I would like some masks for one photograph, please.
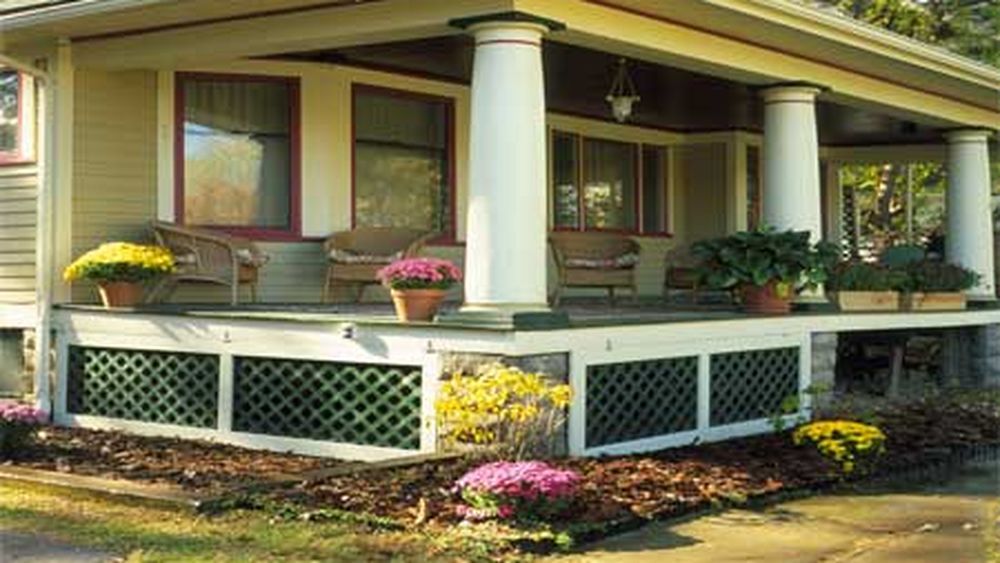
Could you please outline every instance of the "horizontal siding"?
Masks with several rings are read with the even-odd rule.
[[[29,305],[35,302],[37,200],[38,194],[38,180],[37,167],[33,165],[7,166],[0,169],[0,306]]]
[[[115,240],[146,241],[150,240],[149,223],[156,214],[156,73],[146,71],[114,72],[79,70],[76,74],[74,109],[75,113],[73,191],[73,256],[78,255],[104,242]],[[74,301],[94,301],[97,295],[89,283],[74,284]]]

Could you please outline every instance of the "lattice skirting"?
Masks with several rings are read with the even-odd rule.
[[[586,444],[588,448],[695,429],[697,424],[697,407],[698,357],[676,358],[588,366],[586,396]]]
[[[219,357],[212,355],[70,346],[68,351],[67,406],[68,413],[213,429],[217,424],[219,372]]]
[[[224,358],[222,354],[212,354],[68,345],[65,350],[65,396],[62,410],[66,415],[111,422],[102,426],[131,429],[137,423],[147,424],[144,431],[150,431],[149,425],[170,425],[162,431],[252,445],[259,442],[273,449],[326,452],[329,444],[356,453],[358,447],[380,448],[380,452],[421,450],[422,435],[422,367],[251,357]],[[293,445],[304,441],[320,446],[303,448]]]
[[[235,373],[234,430],[254,433],[417,450],[420,445],[421,369],[417,367],[321,362],[267,358],[235,358]]]
[[[701,353],[708,360],[702,364],[698,355],[589,365],[586,371],[584,448],[591,451],[606,451],[609,447],[676,436],[691,440],[698,436],[725,435],[731,427],[750,424],[756,428],[780,412],[787,397],[799,397],[801,371],[799,346],[790,346],[735,352]],[[613,451],[633,451],[627,448]]]

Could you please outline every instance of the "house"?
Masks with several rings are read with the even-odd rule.
[[[0,190],[0,322],[35,333],[35,394],[60,423],[217,439],[247,445],[374,460],[437,448],[432,405],[441,374],[464,362],[495,358],[541,366],[574,385],[568,440],[573,454],[615,453],[766,431],[781,400],[830,377],[838,331],[957,327],[987,342],[996,336],[993,235],[990,214],[989,150],[1000,121],[1000,71],[811,6],[779,0],[261,0],[82,0],[0,3],[2,113]],[[626,232],[642,246],[637,273],[640,294],[661,295],[666,252],[762,222],[840,241],[843,222],[838,168],[849,163],[935,160],[948,163],[948,256],[983,275],[970,311],[945,313],[840,314],[824,310],[776,318],[646,307],[618,310],[552,309],[546,301],[554,279],[545,237],[554,230]],[[93,307],[93,287],[65,285],[59,274],[74,256],[106,240],[146,240],[155,219],[247,235],[270,255],[259,285],[261,305],[231,308],[222,288],[181,288],[168,306],[108,311]],[[443,322],[406,325],[394,321],[383,304],[319,306],[326,264],[321,242],[329,233],[361,226],[409,226],[440,232],[426,252],[465,264],[464,306]],[[613,114],[607,100],[617,76],[622,97],[639,96],[631,115]],[[48,368],[49,347],[56,352],[51,383]],[[992,358],[988,350],[972,359],[984,365]]]

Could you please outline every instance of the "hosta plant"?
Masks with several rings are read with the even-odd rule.
[[[517,368],[496,363],[484,366],[472,375],[456,374],[442,385],[436,405],[437,419],[445,442],[478,446],[480,450],[500,458],[519,460],[550,453],[552,441],[565,422],[565,411],[569,404],[571,394],[569,385],[549,383],[543,374],[525,372]]]
[[[740,232],[721,238],[696,242],[692,247],[693,254],[700,260],[698,271],[708,286],[718,289],[731,289],[743,286],[763,287],[772,283],[782,286],[792,293],[798,290],[814,288],[827,280],[828,274],[837,259],[837,246],[826,242],[811,243],[809,231],[778,231],[766,227],[759,230]]]
[[[455,483],[455,492],[460,495],[466,504],[460,508],[461,515],[468,520],[508,519],[540,521],[550,520],[563,514],[571,505],[580,481],[580,476],[574,471],[555,468],[539,461],[506,462],[502,461],[482,465],[468,472]]]
[[[859,471],[866,472],[885,451],[885,435],[879,428],[858,422],[839,420],[827,420],[809,423],[796,429],[793,435],[794,444],[801,446],[808,445],[814,447],[822,455],[835,464],[844,475]]]
[[[47,413],[29,405],[13,403],[2,403],[0,407],[0,458],[7,458],[27,446],[38,427],[48,421]]]
[[[103,244],[79,257],[64,270],[65,281],[90,280],[98,282],[142,282],[174,271],[175,265],[173,254],[166,248],[154,245],[143,245],[124,242],[113,242]]]

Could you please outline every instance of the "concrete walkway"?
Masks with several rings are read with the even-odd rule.
[[[655,523],[637,531],[588,546],[587,552],[559,558],[564,561],[706,563],[746,562],[789,563],[839,562],[878,563],[1000,563],[1000,464],[990,464],[965,470],[941,485],[856,494],[823,496],[784,503],[762,511],[734,510],[677,524]]]
[[[116,560],[111,555],[50,540],[46,538],[34,535],[17,533],[0,529],[0,563],[104,563]]]

